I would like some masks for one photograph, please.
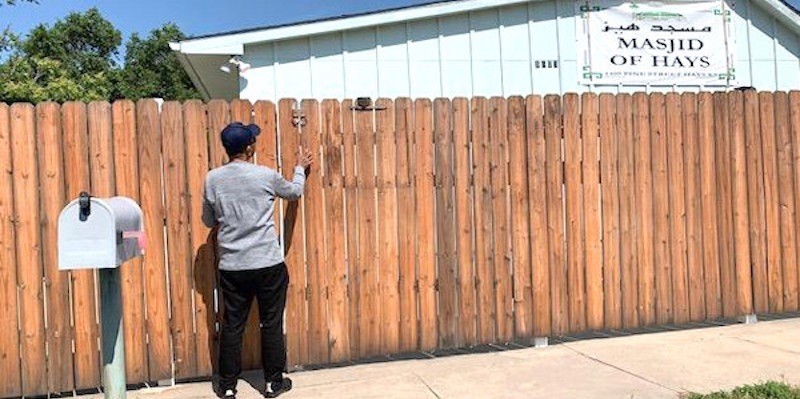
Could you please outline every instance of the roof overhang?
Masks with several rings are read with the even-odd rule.
[[[182,52],[189,54],[199,54],[218,53],[227,49],[241,49],[242,45],[289,39],[338,31],[349,30],[443,16],[453,14],[526,2],[531,0],[461,0],[459,1],[449,1],[361,15],[275,27],[254,30],[235,33],[215,35],[185,40],[180,42]]]
[[[800,13],[789,6],[782,0],[755,0],[755,2],[763,6],[763,8],[796,34],[800,35]]]
[[[225,73],[220,68],[232,56],[243,55],[245,45],[262,43],[334,32],[423,19],[510,5],[527,2],[532,0],[455,0],[360,15],[267,28],[187,39],[179,42],[170,43],[170,47],[177,55],[180,61],[204,99],[218,98],[227,99],[238,98],[239,92],[238,70],[231,68],[231,73]]]
[[[182,66],[187,72],[194,85],[205,100],[216,99],[232,100],[239,97],[239,72],[237,68],[230,68],[230,72],[224,72],[220,67],[227,65],[232,55],[243,55],[243,46],[239,46],[240,50],[231,47],[226,50],[233,50],[229,52],[205,53],[187,53],[182,50],[181,43],[170,43],[170,47],[175,53]]]

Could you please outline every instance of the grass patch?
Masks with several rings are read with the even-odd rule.
[[[800,399],[800,388],[789,385],[785,383],[772,381],[764,383],[752,385],[747,385],[736,388],[731,391],[722,391],[709,394],[691,394],[685,397],[688,399]]]

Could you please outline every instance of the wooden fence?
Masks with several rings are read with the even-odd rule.
[[[61,207],[85,189],[97,196],[125,195],[141,202],[150,239],[145,257],[123,265],[126,366],[129,383],[210,376],[213,370],[217,314],[213,238],[200,221],[203,180],[207,170],[226,162],[217,134],[229,121],[255,122],[262,127],[256,162],[290,173],[298,145],[315,150],[316,159],[301,203],[282,203],[279,217],[291,275],[286,323],[290,365],[320,364],[408,351],[426,351],[603,329],[616,329],[798,310],[798,248],[800,175],[800,92],[731,93],[602,95],[456,99],[377,100],[377,110],[354,110],[352,101],[208,102],[139,102],[0,105],[0,324],[0,398],[70,391],[101,386],[96,275],[91,271],[58,272],[55,223]],[[246,334],[245,367],[259,367],[257,322],[252,316]]]

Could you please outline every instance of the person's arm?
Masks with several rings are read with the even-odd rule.
[[[297,164],[294,169],[294,175],[292,181],[287,181],[280,173],[275,173],[275,178],[273,182],[274,189],[277,196],[290,201],[294,201],[299,199],[303,193],[307,169],[309,168],[312,163],[312,157],[310,152],[301,149],[298,154],[298,159]]]
[[[274,173],[275,177],[273,183],[276,195],[281,198],[291,201],[297,200],[302,196],[305,182],[305,169],[297,165],[294,170],[294,175],[291,181],[285,180],[280,173]]]
[[[204,191],[203,197],[202,216],[202,220],[205,226],[212,228],[216,226],[218,222],[215,214],[214,207],[208,199],[207,194],[208,192],[207,187]]]

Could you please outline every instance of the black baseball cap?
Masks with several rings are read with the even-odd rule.
[[[235,155],[242,152],[250,145],[256,142],[256,137],[260,134],[260,128],[255,124],[244,125],[242,122],[232,122],[221,131],[221,141],[228,155]]]

